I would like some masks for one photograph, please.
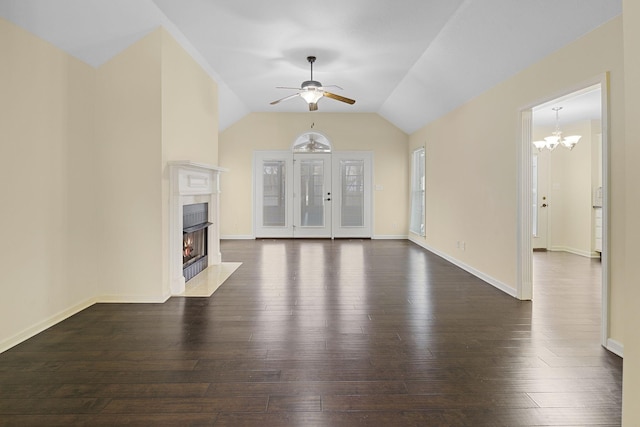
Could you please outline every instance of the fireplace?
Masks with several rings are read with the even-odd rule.
[[[170,292],[174,295],[182,295],[185,290],[185,283],[207,267],[221,264],[219,221],[219,204],[220,192],[219,183],[220,173],[227,169],[186,161],[169,161],[169,168],[169,240],[168,244],[169,252],[168,262],[169,266]]]
[[[183,205],[183,243],[182,241],[183,275],[186,281],[188,281],[203,270],[208,266],[208,227],[213,224],[208,221],[208,203]]]

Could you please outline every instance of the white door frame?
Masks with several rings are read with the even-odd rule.
[[[602,197],[603,231],[602,271],[601,286],[602,291],[601,306],[601,344],[606,348],[610,348],[609,337],[609,226],[609,125],[608,88],[609,76],[607,72],[600,75],[519,109],[519,139],[517,148],[518,158],[518,219],[517,242],[517,271],[516,298],[523,300],[531,300],[533,295],[532,252],[532,220],[531,216],[532,182],[531,170],[532,154],[532,109],[536,106],[573,93],[585,88],[599,84],[601,89],[602,141],[602,180],[603,193]]]

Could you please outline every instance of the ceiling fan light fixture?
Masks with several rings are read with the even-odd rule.
[[[300,96],[309,104],[313,104],[317,103],[318,100],[323,97],[323,95],[322,91],[317,90],[314,88],[310,89],[307,89],[300,93]]]
[[[271,105],[274,105],[297,96],[303,98],[308,105],[310,111],[316,111],[318,108],[317,103],[321,98],[326,97],[352,105],[356,102],[355,100],[331,93],[332,92],[325,91],[325,88],[322,83],[313,79],[313,64],[316,59],[313,55],[306,58],[310,65],[310,80],[304,81],[299,89],[288,87],[277,87],[281,89],[297,89],[298,93],[271,102]],[[331,85],[327,87],[335,87],[342,90],[339,86]]]

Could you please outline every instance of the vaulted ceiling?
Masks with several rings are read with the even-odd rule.
[[[353,106],[329,99],[319,100],[319,112],[373,112],[379,114],[406,132],[411,133],[621,13],[621,0],[326,0],[314,2],[299,0],[0,0],[0,15],[93,66],[98,66],[159,26],[164,26],[218,82],[220,90],[220,128],[224,129],[250,112],[308,112],[303,100],[297,98],[272,106],[269,102],[293,93],[275,86],[298,86],[310,78],[306,56],[315,55],[314,78],[326,85],[336,84],[345,89],[337,94],[358,100]]]

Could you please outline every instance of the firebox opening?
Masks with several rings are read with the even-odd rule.
[[[182,244],[183,266],[183,273],[186,282],[206,268],[208,264],[207,254],[208,246],[208,233],[207,229],[212,223],[208,222],[208,203],[198,203],[200,204],[183,205],[183,240]]]
[[[183,231],[183,268],[195,262],[206,255],[206,245],[207,237],[206,229],[201,229],[195,232],[185,233]]]

